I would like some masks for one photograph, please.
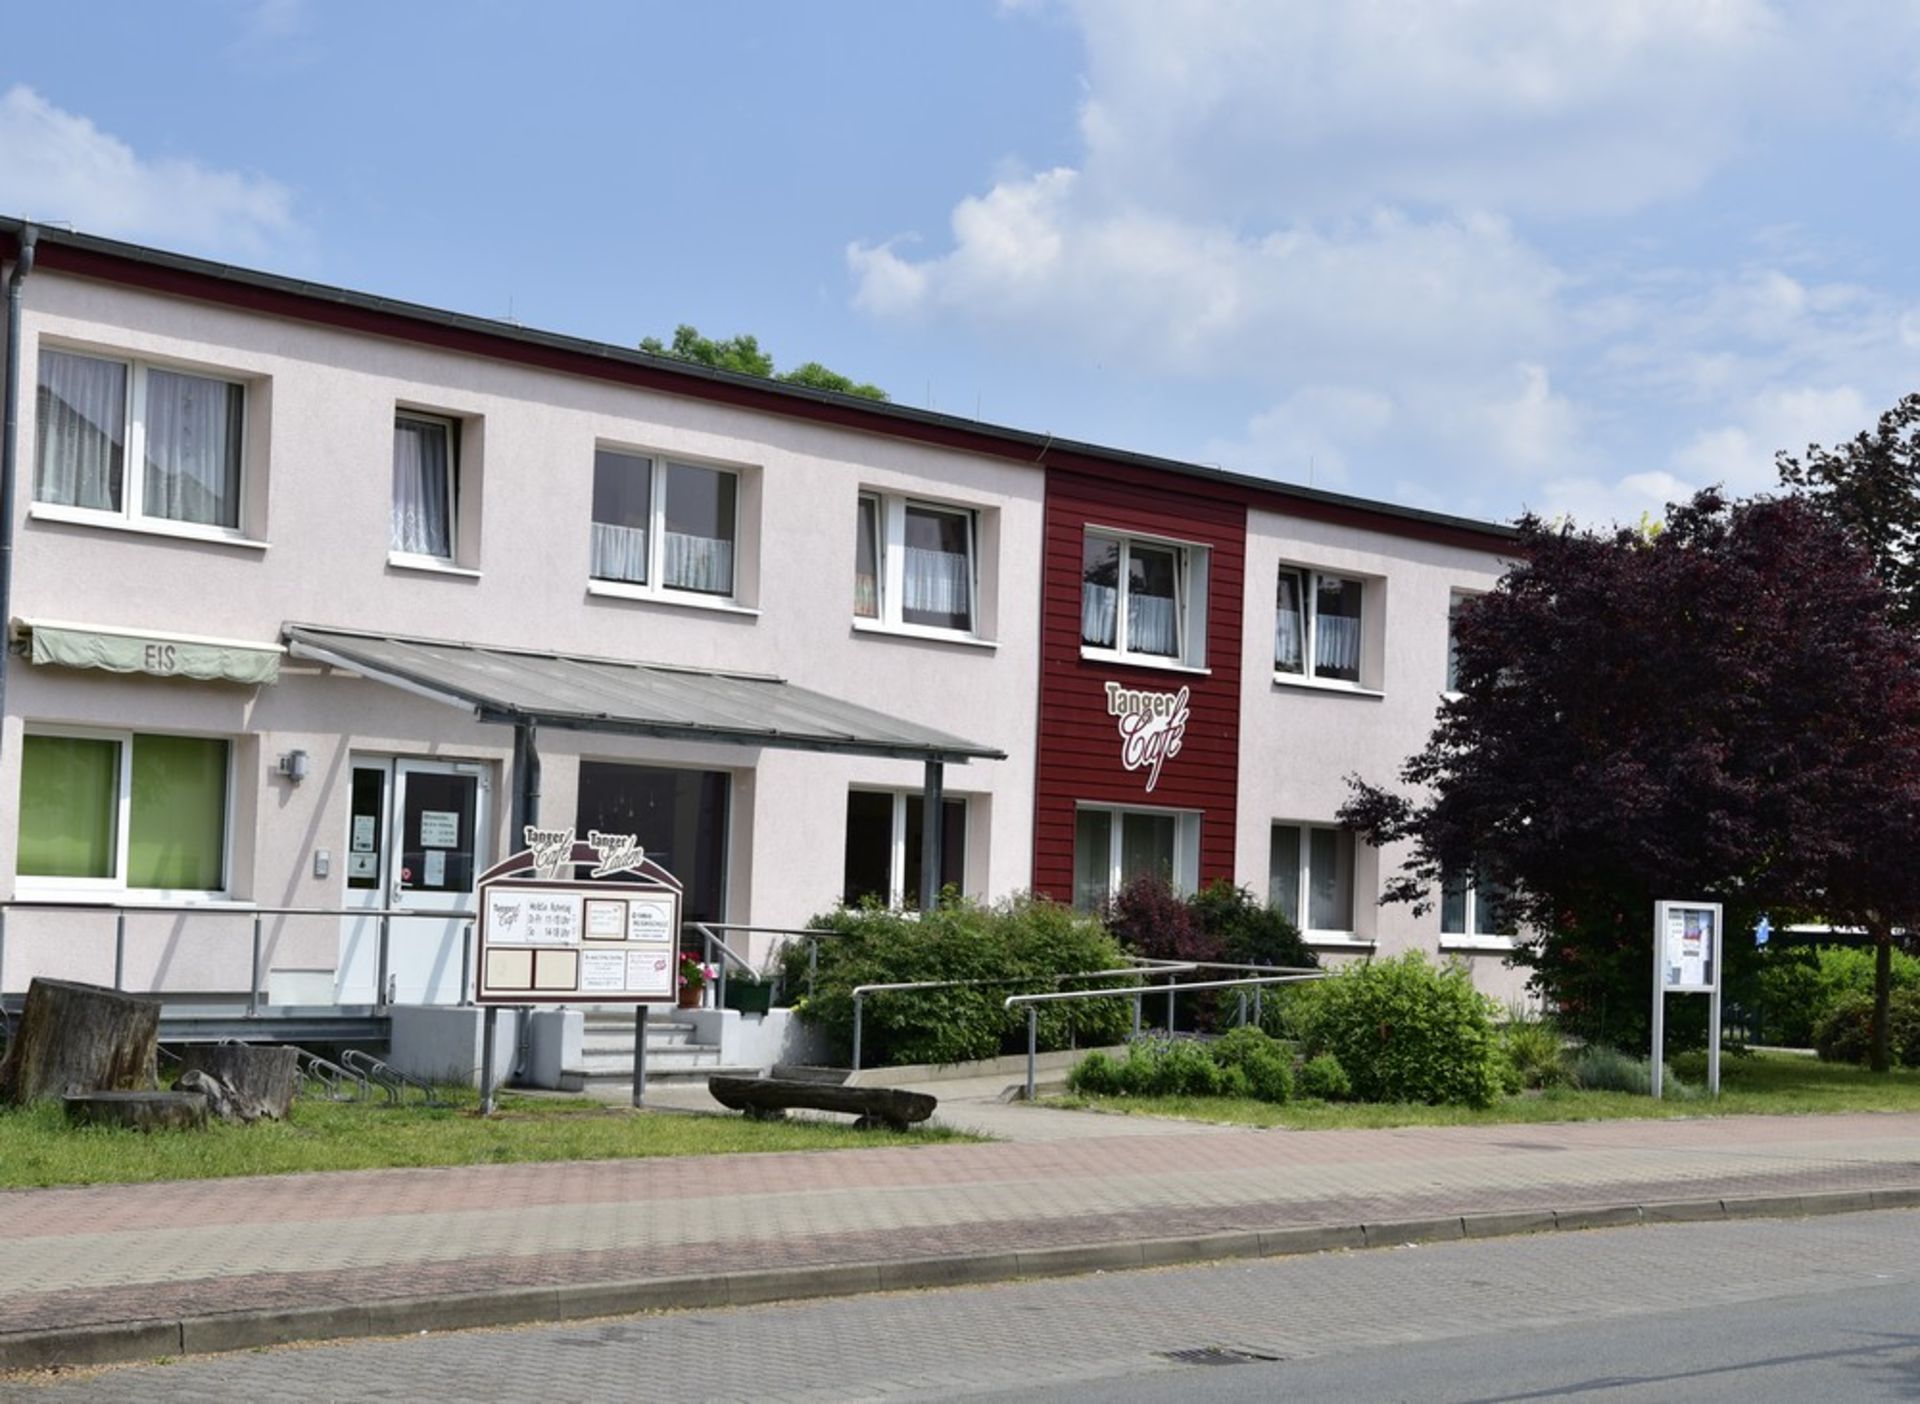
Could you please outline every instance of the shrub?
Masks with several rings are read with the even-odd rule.
[[[1017,897],[988,907],[958,899],[915,918],[878,908],[842,909],[813,919],[811,927],[831,934],[820,940],[812,994],[794,1006],[805,1020],[822,1028],[836,1056],[850,1057],[853,1019],[852,990],[859,985],[972,979],[986,983],[931,991],[889,992],[866,997],[863,1014],[863,1063],[870,1066],[910,1063],[953,1063],[1024,1050],[1025,1013],[1002,1007],[1008,995],[1074,987],[1073,982],[1055,983],[1058,975],[1119,967],[1122,953],[1098,920],[1041,898]],[[1119,999],[1040,1005],[1037,1040],[1042,1049],[1120,1043],[1131,1023],[1131,1000]],[[786,989],[807,989],[808,956],[805,942],[793,942],[781,955]]]
[[[1770,948],[1762,959],[1757,978],[1761,1034],[1768,1043],[1797,1047],[1816,1046],[1815,1029],[1848,994],[1872,994],[1876,952],[1870,947],[1801,947]],[[1892,982],[1894,989],[1920,989],[1920,958],[1896,950],[1892,956]]]
[[[1351,965],[1324,980],[1306,1007],[1304,1030],[1309,1053],[1333,1052],[1347,1073],[1356,1099],[1375,1102],[1408,1101],[1433,1104],[1490,1105],[1501,1092],[1501,1056],[1492,1021],[1492,1002],[1473,988],[1469,975],[1460,966],[1432,967],[1418,951],[1392,959]]]
[[[1871,993],[1851,993],[1843,995],[1815,1026],[1814,1043],[1820,1059],[1827,1061],[1862,1063],[1869,1061],[1874,1000]],[[1920,989],[1895,989],[1890,1000],[1888,1024],[1889,1053],[1893,1064],[1920,1068]]]
[[[1213,1043],[1209,1050],[1214,1060],[1224,1068],[1241,1072],[1248,1083],[1248,1095],[1262,1101],[1283,1105],[1292,1098],[1294,1084],[1291,1055],[1281,1045],[1258,1029],[1248,1027],[1233,1030]]]
[[[1258,902],[1250,891],[1219,878],[1190,898],[1182,898],[1163,877],[1144,875],[1128,883],[1110,905],[1106,915],[1108,929],[1129,952],[1150,959],[1305,967],[1317,966],[1317,959],[1282,913]],[[1219,1029],[1223,1023],[1221,1011],[1238,1005],[1233,990],[1179,996],[1179,1024],[1198,1030]],[[1275,1027],[1266,1016],[1265,1005],[1276,997],[1280,987],[1266,987],[1262,996],[1262,1027]],[[1207,972],[1209,977],[1224,977],[1228,972]]]
[[[1221,1096],[1225,1090],[1223,1071],[1200,1043],[1190,1040],[1151,1036],[1137,1040],[1129,1046],[1127,1061],[1121,1066],[1121,1091],[1136,1096]]]
[[[1352,1094],[1351,1080],[1337,1057],[1329,1053],[1322,1053],[1308,1060],[1301,1068],[1297,1083],[1301,1096],[1327,1101],[1347,1100]]]
[[[1570,1060],[1569,1075],[1574,1085],[1583,1090],[1596,1091],[1610,1091],[1648,1095],[1650,1091],[1650,1062],[1605,1045],[1589,1045],[1580,1049]]]
[[[1306,946],[1297,928],[1277,909],[1259,902],[1247,888],[1237,886],[1225,879],[1216,879],[1188,900],[1189,909],[1203,936],[1211,939],[1219,951],[1218,958],[1230,963],[1290,967],[1316,967],[1317,956]]]
[[[1218,960],[1220,946],[1204,932],[1188,902],[1177,894],[1164,878],[1144,874],[1127,883],[1110,904],[1106,915],[1107,929],[1120,944],[1135,955],[1162,960]]]
[[[1550,1020],[1514,1013],[1501,1031],[1501,1044],[1519,1087],[1527,1089],[1541,1089],[1562,1085],[1566,1080],[1564,1040],[1557,1026]]]
[[[1090,1053],[1071,1069],[1068,1075],[1067,1084],[1070,1090],[1083,1095],[1102,1096],[1120,1095],[1122,1088],[1122,1072],[1123,1064],[1104,1051],[1097,1050]]]

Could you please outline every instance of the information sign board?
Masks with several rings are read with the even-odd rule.
[[[478,884],[476,999],[480,1004],[601,1003],[672,1003],[677,1001],[677,949],[682,893],[678,882],[634,844],[632,836],[593,834],[591,843],[574,843],[568,835],[528,832],[529,848],[482,874]]]
[[[1721,907],[1717,904],[1700,904],[1675,901],[1659,903],[1658,926],[1662,943],[1661,980],[1665,991],[1701,993],[1715,990],[1718,984],[1721,937],[1720,927]]]

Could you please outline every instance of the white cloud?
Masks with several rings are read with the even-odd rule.
[[[9,213],[69,224],[84,231],[206,252],[255,257],[301,234],[291,191],[268,177],[212,168],[185,157],[145,156],[85,118],[59,109],[26,85],[16,85],[0,96],[0,207]]]

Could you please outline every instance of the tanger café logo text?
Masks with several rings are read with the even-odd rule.
[[[1146,792],[1153,792],[1165,761],[1179,754],[1189,715],[1189,688],[1183,687],[1177,692],[1135,690],[1111,681],[1104,683],[1108,714],[1116,719],[1122,743],[1121,762],[1128,771],[1147,770]]]

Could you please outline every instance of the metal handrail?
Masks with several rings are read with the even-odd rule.
[[[863,999],[870,993],[974,987],[1013,984],[1030,984],[1043,977],[1017,976],[960,980],[881,983],[858,986],[851,991],[853,1006],[853,1031],[851,1071],[861,1071],[863,1028]],[[1088,972],[1066,972],[1050,977],[1055,984],[1070,979],[1102,978],[1138,974],[1138,966]],[[1156,963],[1152,973],[1165,973],[1170,977],[1194,969],[1197,965],[1176,963]],[[1136,1001],[1135,1030],[1139,1028],[1139,1009]]]
[[[1009,1012],[1017,1005],[1026,1005],[1028,1014],[1027,1042],[1026,1101],[1034,1100],[1036,1079],[1038,1005],[1048,1003],[1132,995],[1139,996],[1157,991],[1158,986],[1144,986],[1131,989],[1092,991],[1064,991],[1010,996],[1002,1004]],[[1295,983],[1325,979],[1328,973],[1320,969],[1309,973],[1245,978],[1233,980],[1196,982],[1169,988],[1189,991],[1213,989],[1260,987],[1275,984]]]
[[[686,922],[682,929],[692,928],[709,937],[708,958],[710,964],[712,944],[716,943],[744,969],[755,970],[752,964],[725,946],[723,941],[709,934],[725,931],[756,933],[776,936],[805,938],[808,942],[808,993],[812,994],[817,973],[818,942],[820,938],[836,936],[842,934],[832,930],[816,928],[790,928],[752,923]],[[724,1003],[726,965],[723,961],[718,970],[718,998]],[[784,994],[784,978],[781,992]]]
[[[466,918],[467,926],[463,941],[461,1003],[470,1002],[473,912],[470,908],[320,907],[265,906],[244,902],[129,903],[67,899],[44,900],[15,898],[0,901],[0,990],[4,989],[7,915],[9,911],[111,913],[115,916],[114,990],[124,989],[126,915],[199,915],[245,917],[252,919],[252,956],[246,1018],[259,1016],[262,975],[264,918],[285,916],[378,918],[379,924],[374,1011],[383,1015],[389,1006],[390,926],[392,918]]]

